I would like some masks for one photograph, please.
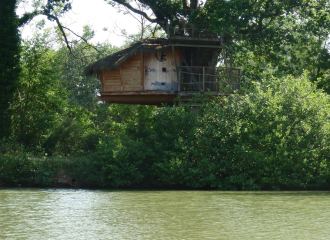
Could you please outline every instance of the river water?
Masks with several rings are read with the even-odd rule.
[[[0,239],[330,239],[330,192],[233,192],[211,191],[127,191],[46,189],[0,188]]]

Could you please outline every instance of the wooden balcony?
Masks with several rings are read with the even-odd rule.
[[[202,67],[180,66],[178,69],[178,80],[172,83],[173,90],[169,90],[166,86],[166,84],[159,83],[160,87],[156,90],[147,90],[133,91],[125,91],[121,88],[117,90],[107,91],[101,92],[101,96],[99,96],[99,100],[111,103],[136,104],[156,105],[160,106],[164,103],[171,105],[176,97],[181,96],[182,101],[188,101],[197,93],[203,93],[208,92],[209,94],[217,96],[222,95],[228,95],[240,89],[240,69],[236,68],[213,67]]]

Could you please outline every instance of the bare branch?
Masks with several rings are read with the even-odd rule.
[[[57,24],[62,34],[62,36],[63,36],[67,47],[71,55],[75,57],[75,58],[79,58],[72,52],[72,49],[68,41],[67,36],[62,25],[57,17],[45,12],[41,12],[40,14],[41,14],[56,21]]]
[[[87,40],[81,36],[77,34],[70,29],[62,25],[58,18],[58,17],[55,16],[45,11],[44,11],[37,10],[30,13],[25,13],[23,16],[19,21],[19,25],[21,26],[26,23],[33,19],[35,16],[39,15],[43,15],[55,21],[64,39],[66,46],[73,57],[78,58],[73,52],[69,42],[66,34],[64,30],[65,29],[69,31],[82,40],[89,46],[94,48],[97,52],[98,51],[93,45],[89,44]]]
[[[143,16],[144,17],[149,21],[153,23],[158,23],[158,19],[156,18],[152,18],[150,17],[144,12],[135,8],[128,3],[124,0],[111,0],[118,3],[124,6],[135,13],[136,13]]]
[[[128,10],[128,13],[136,20],[141,24],[142,24],[141,21],[137,18]],[[126,6],[124,7],[127,9],[128,9]]]
[[[157,31],[157,25],[159,24],[156,24],[152,32],[152,36],[155,37],[156,29]]]
[[[99,50],[96,48],[96,47],[89,43],[88,42],[85,38],[77,34],[70,29],[66,27],[62,26],[63,28],[69,31],[74,34],[74,35],[82,40],[90,47],[91,47],[97,51]]]

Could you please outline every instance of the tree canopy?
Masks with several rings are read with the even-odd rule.
[[[143,16],[151,22],[156,23],[166,29],[166,24],[177,25],[179,21],[183,20],[192,23],[201,23],[208,27],[213,31],[221,34],[230,39],[237,39],[241,35],[248,35],[260,33],[273,24],[276,19],[280,16],[287,16],[290,14],[295,14],[305,20],[317,21],[317,25],[315,29],[319,26],[326,23],[324,21],[328,20],[328,13],[329,3],[325,0],[290,0],[286,1],[272,0],[263,0],[259,1],[247,0],[238,0],[232,1],[220,0],[208,0],[204,1],[194,0],[137,0],[133,1],[119,0],[106,0],[109,4],[114,5],[114,3],[121,5],[134,12]],[[149,15],[147,11],[142,11],[133,6],[137,2],[144,4],[151,11],[153,16]],[[317,19],[315,14],[318,13]]]

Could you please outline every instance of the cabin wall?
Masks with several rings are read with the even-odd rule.
[[[141,74],[142,64],[143,64],[141,55],[135,55],[128,60],[124,63],[117,69],[115,71],[111,70],[101,72],[99,75],[102,87],[102,92],[110,92],[133,91],[141,91],[143,87],[141,79]]]
[[[114,71],[113,70],[103,71],[98,74],[102,87],[102,92],[120,92],[147,91],[153,90],[162,91],[177,91],[178,87],[178,82],[175,62],[172,50],[162,51],[138,54],[132,57],[122,64],[119,68]],[[180,53],[178,49],[175,54],[178,65],[180,62]]]
[[[118,69],[114,71],[104,71],[100,74],[99,75],[101,83],[102,88],[102,92],[120,92],[122,89],[121,78],[120,73],[120,69]]]
[[[176,66],[172,50],[168,50],[166,51],[162,51],[147,53],[144,54],[144,90],[176,91],[178,88],[178,82],[176,70]],[[180,59],[180,54],[177,50],[175,56],[179,65]]]
[[[132,57],[120,66],[120,72],[123,89],[123,91],[141,91],[142,89],[141,80],[141,76],[140,72],[142,69],[142,58],[140,54],[139,54]]]

